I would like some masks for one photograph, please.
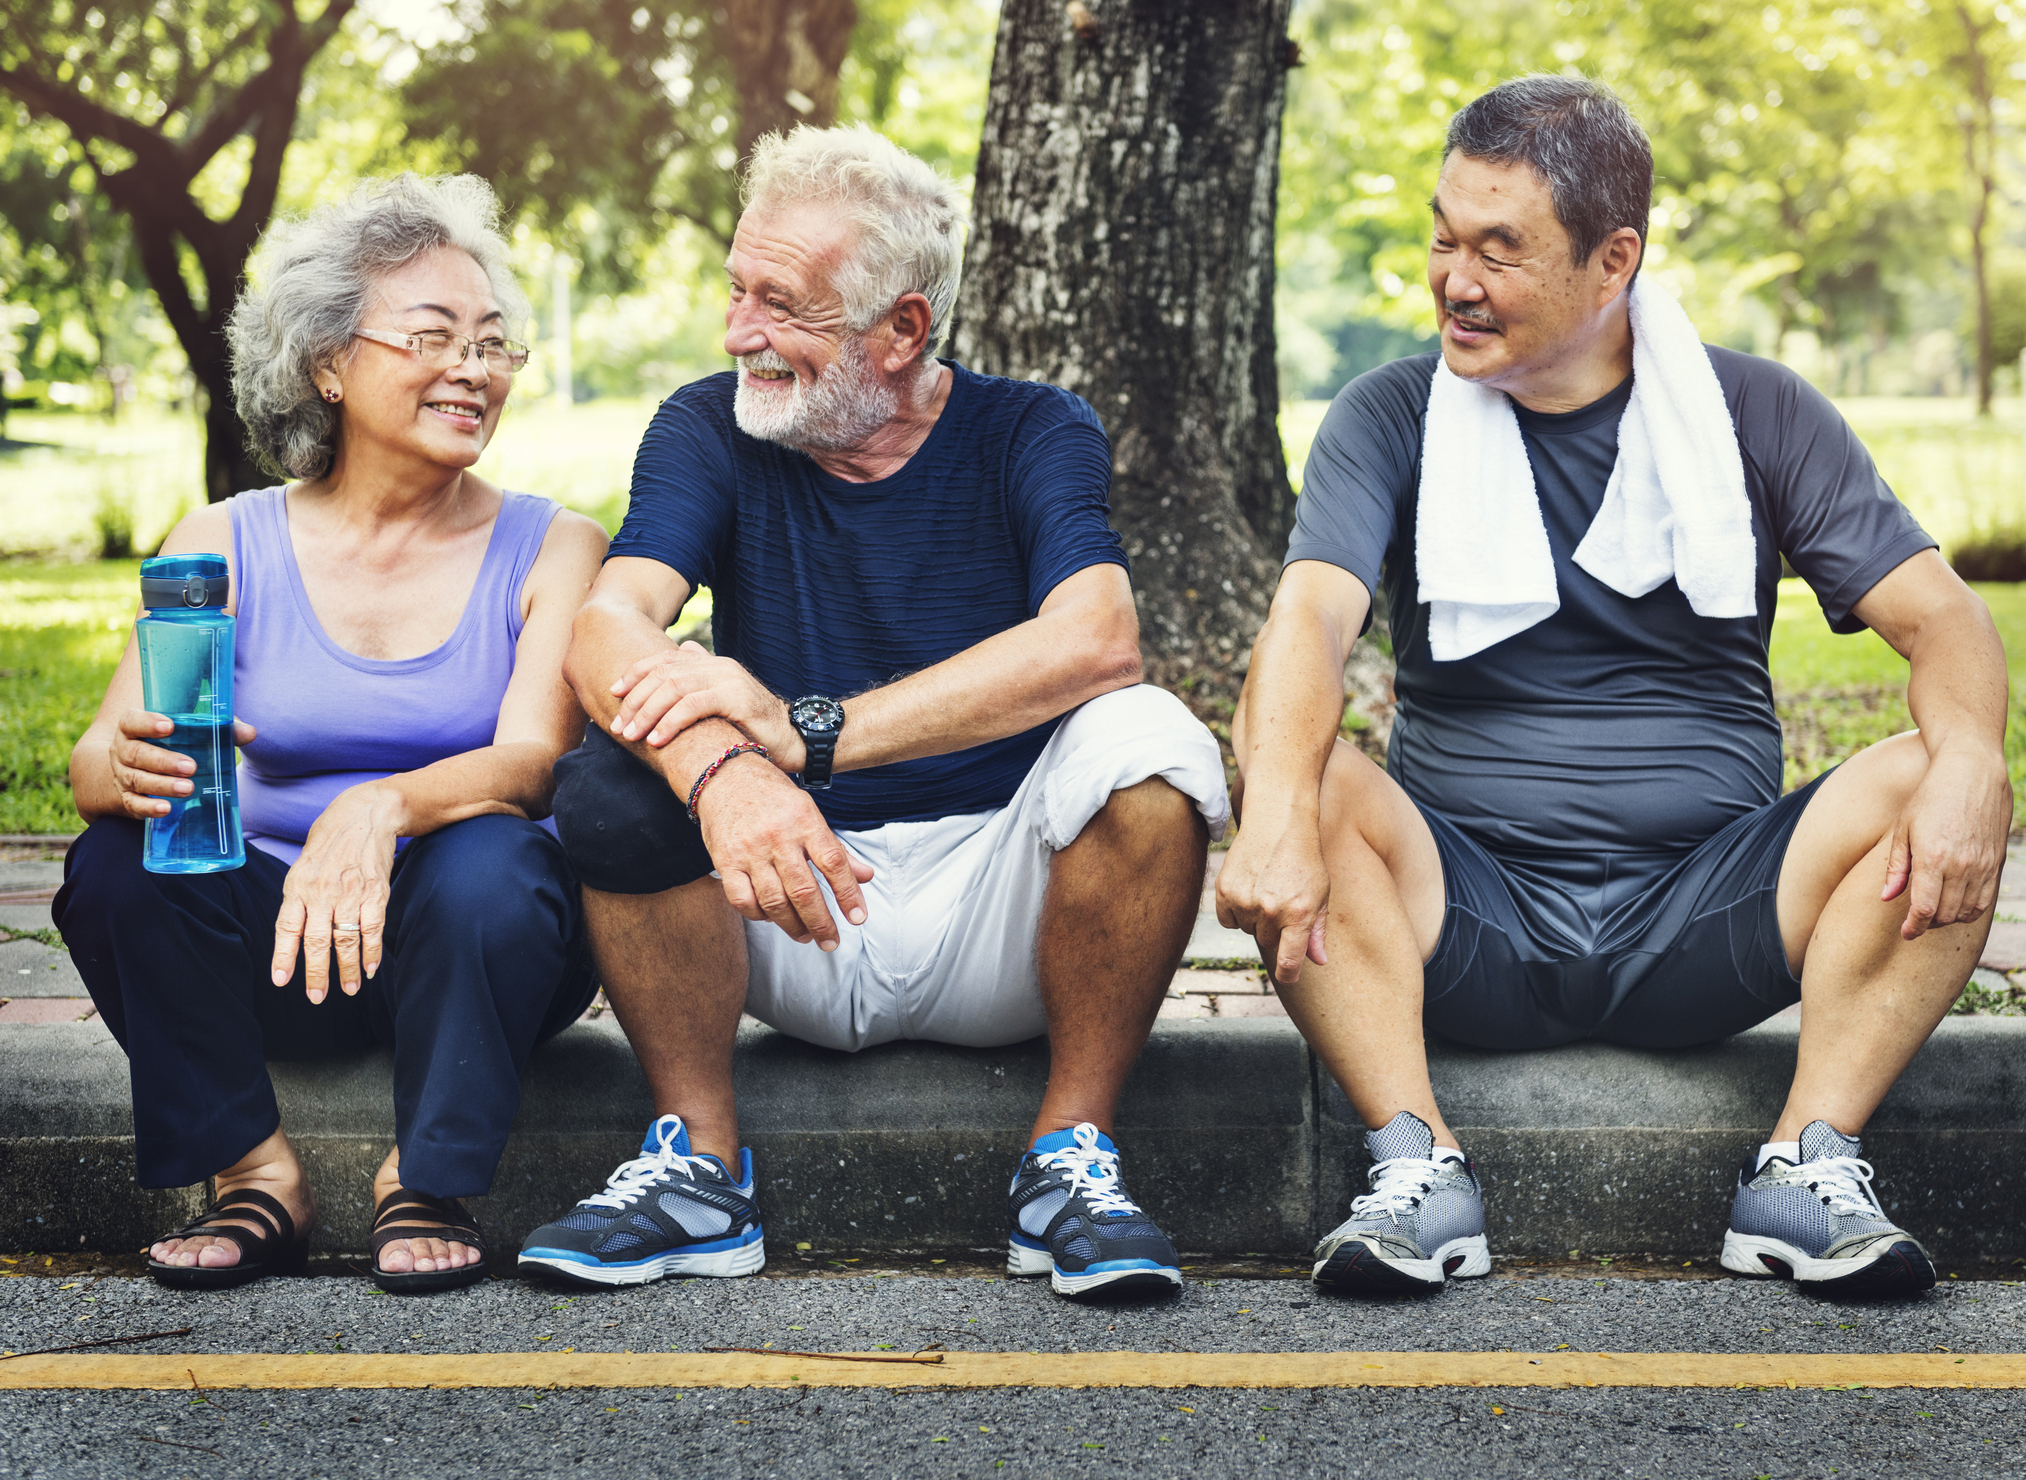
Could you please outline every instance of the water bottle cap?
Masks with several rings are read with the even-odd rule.
[[[140,582],[143,606],[151,610],[164,608],[185,609],[223,608],[229,596],[229,580],[223,555],[192,554],[151,558],[143,563]]]

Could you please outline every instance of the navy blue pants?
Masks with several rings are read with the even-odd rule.
[[[273,987],[269,969],[287,865],[250,845],[243,868],[213,874],[165,875],[142,869],[142,824],[121,818],[97,821],[72,845],[52,914],[99,1013],[129,1056],[133,1090],[138,1180],[145,1187],[188,1187],[234,1164],[280,1125],[266,1061],[323,1058],[385,1045],[393,1049],[396,1135],[404,1186],[444,1198],[487,1193],[519,1104],[519,1079],[532,1048],[580,1016],[596,989],[576,880],[557,840],[526,819],[483,815],[416,839],[398,856],[392,880],[381,968],[355,997],[339,991],[334,960],[325,1002],[308,1002],[300,953],[294,981]]]

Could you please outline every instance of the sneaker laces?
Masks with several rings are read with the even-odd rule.
[[[1353,1200],[1351,1211],[1353,1220],[1385,1214],[1397,1223],[1402,1212],[1412,1213],[1417,1209],[1443,1171],[1444,1163],[1425,1158],[1399,1157],[1376,1162],[1369,1171],[1372,1191]]]
[[[669,1173],[696,1178],[709,1159],[702,1155],[681,1156],[673,1151],[671,1143],[682,1127],[678,1123],[658,1129],[656,1150],[623,1163],[611,1174],[603,1191],[583,1199],[579,1205],[622,1211],[638,1196]]]
[[[1853,1157],[1828,1157],[1808,1161],[1798,1169],[1810,1190],[1816,1193],[1833,1215],[1865,1214],[1879,1217],[1880,1211],[1870,1187],[1875,1171],[1867,1161]]]
[[[1083,1193],[1092,1212],[1112,1214],[1140,1214],[1141,1208],[1124,1192],[1119,1171],[1117,1154],[1096,1145],[1099,1132],[1093,1124],[1085,1122],[1074,1128],[1074,1145],[1038,1157],[1039,1166],[1051,1170],[1067,1171],[1070,1175],[1068,1191],[1071,1197]]]

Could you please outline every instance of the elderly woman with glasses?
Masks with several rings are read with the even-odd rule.
[[[265,1063],[389,1046],[394,1062],[395,1144],[374,1180],[373,1276],[387,1290],[445,1289],[483,1279],[485,1243],[462,1199],[487,1192],[519,1102],[519,1076],[532,1048],[579,1016],[595,990],[575,878],[549,828],[553,765],[586,723],[559,670],[574,617],[606,548],[601,529],[545,499],[505,491],[473,473],[528,351],[511,337],[526,317],[488,187],[469,177],[423,180],[407,174],[269,232],[229,329],[236,403],[256,455],[292,482],[235,496],[184,518],[162,551],[225,553],[229,566],[246,864],[229,872],[160,875],[142,869],[142,823],[192,791],[192,763],[161,745],[171,720],[146,711],[133,641],[69,766],[77,806],[90,825],[71,850],[55,917],[95,1003],[131,1060],[139,1182],[152,1188],[215,1182],[212,1208],[149,1249],[153,1276],[175,1287],[222,1287],[301,1267],[317,1202],[283,1128]]]

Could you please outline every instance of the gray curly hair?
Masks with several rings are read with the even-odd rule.
[[[511,337],[523,334],[530,310],[511,269],[508,244],[500,232],[498,200],[485,180],[469,175],[424,178],[406,172],[396,178],[366,181],[346,200],[268,227],[250,267],[251,285],[234,307],[227,326],[235,405],[247,432],[250,453],[270,472],[293,478],[319,478],[335,456],[339,409],[320,398],[313,376],[356,353],[355,336],[374,300],[377,278],[440,246],[453,246],[468,253],[486,273]]]

